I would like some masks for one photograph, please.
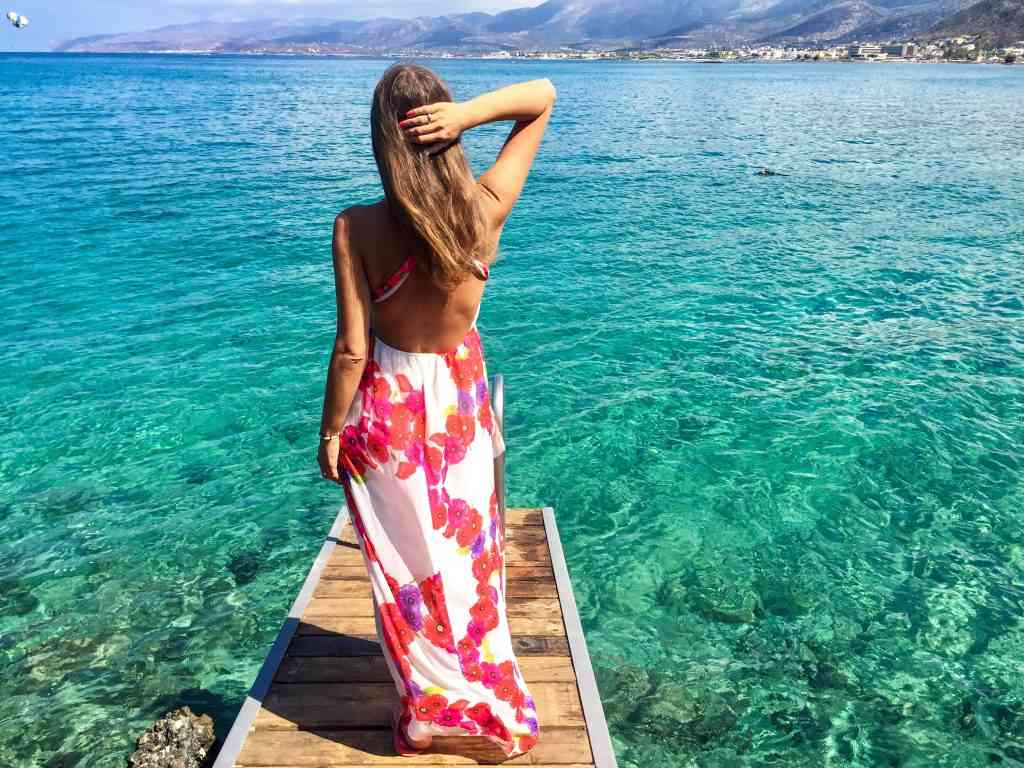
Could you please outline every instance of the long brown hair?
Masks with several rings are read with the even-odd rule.
[[[373,150],[389,211],[399,225],[424,243],[426,260],[423,265],[437,285],[449,290],[474,272],[474,258],[487,262],[488,228],[477,185],[460,141],[439,149],[437,144],[420,144],[410,139],[398,125],[409,109],[431,103],[453,101],[450,92],[441,80],[427,68],[413,64],[394,64],[386,70],[375,89],[371,113],[371,126]]]

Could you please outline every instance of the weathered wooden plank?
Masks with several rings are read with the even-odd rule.
[[[532,763],[530,768],[594,768],[594,763],[581,763],[563,764],[544,763],[542,764]],[[423,763],[418,761],[415,763],[404,762],[400,764],[406,768],[428,768],[429,764]],[[319,763],[316,768],[346,768],[341,763]],[[292,765],[281,764],[274,766],[259,766],[259,768],[293,768]],[[254,766],[246,766],[236,762],[236,768],[257,768]],[[405,758],[408,760],[413,758]],[[433,766],[437,766],[436,762]]]
[[[305,616],[298,626],[298,635],[320,635],[339,634],[368,635],[377,631],[373,617],[321,616]],[[562,636],[566,633],[562,619],[559,615],[552,617],[540,617],[508,616],[510,632],[514,635]]]
[[[383,655],[308,657],[310,656],[287,656],[278,669],[275,681],[288,683],[311,682],[323,683],[380,682],[392,682]],[[544,682],[575,682],[575,674],[571,659],[566,656],[539,656],[523,655],[517,659],[521,670],[529,685]]]
[[[549,565],[542,565],[519,563],[508,563],[506,566],[508,583],[530,581],[555,584],[553,572]],[[321,576],[321,580],[353,580],[369,583],[365,567],[360,560],[357,564],[339,565],[328,563]]]
[[[506,560],[508,565],[522,564],[539,565],[551,565],[550,554],[546,544],[542,543],[530,543],[520,544],[514,541],[508,541],[505,548]],[[333,567],[363,565],[362,553],[356,548],[339,545],[334,550],[329,565]]]
[[[363,597],[315,597],[311,600],[302,617],[314,622],[316,617],[331,616],[372,617],[374,612],[372,597],[368,595]],[[561,617],[561,608],[558,599],[521,598],[507,598],[506,605],[506,615],[510,617],[516,616],[534,618],[554,618]]]
[[[508,527],[506,534],[506,545],[513,543],[525,545],[528,544],[542,544],[546,542],[546,534],[543,526],[521,526],[519,527]]]
[[[506,510],[506,528],[509,529],[522,526],[543,526],[543,511],[539,508],[510,508]]]
[[[409,765],[410,758],[396,755],[393,750],[391,730],[281,730],[269,729],[252,731],[237,758],[237,764],[253,768],[280,765],[283,757],[287,755],[287,765],[297,768],[318,768],[325,765],[346,766],[368,766]],[[584,728],[544,728],[542,723],[540,740],[530,752],[507,761],[505,765],[526,765],[551,764],[560,766],[586,764],[592,761],[590,745]],[[470,765],[499,760],[504,756],[492,745],[479,738],[457,737],[436,737],[430,750],[414,759],[422,765]]]
[[[298,657],[323,657],[372,656],[382,655],[380,648],[375,632],[359,635],[341,634],[294,636],[288,650],[288,655]],[[521,636],[512,636],[513,650],[517,657],[529,655],[548,656],[569,656],[569,648],[565,636]]]
[[[557,599],[557,591],[553,579],[544,581],[533,579],[518,578],[515,572],[523,569],[508,569],[508,578],[506,586],[506,594],[509,601],[519,598],[540,598]],[[349,578],[345,579],[330,579],[325,575],[318,584],[314,593],[314,598],[328,598],[369,596],[371,592],[369,583],[364,579]],[[364,569],[360,567],[360,571],[365,575]]]
[[[390,682],[330,683],[276,683],[271,689],[255,722],[257,730],[265,728],[315,729],[356,728],[387,728],[390,724],[390,713],[397,700],[395,685]],[[544,724],[550,727],[581,727],[585,725],[575,682],[529,682],[529,689],[535,701],[538,714]]]

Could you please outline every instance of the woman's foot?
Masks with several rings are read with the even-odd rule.
[[[417,755],[431,746],[432,742],[432,737],[428,735],[424,740],[414,740],[409,737],[407,728],[411,719],[407,713],[403,713],[401,706],[394,708],[392,715],[392,721],[395,751],[400,755],[409,756]]]

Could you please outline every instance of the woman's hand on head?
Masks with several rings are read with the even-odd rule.
[[[399,122],[400,126],[413,143],[426,144],[455,141],[467,127],[465,109],[462,104],[451,102],[438,102],[410,109],[405,119]]]
[[[341,479],[338,470],[338,465],[340,450],[340,440],[331,440],[327,441],[321,441],[318,453],[318,462],[323,478],[339,484],[341,484]]]

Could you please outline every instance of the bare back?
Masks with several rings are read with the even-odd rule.
[[[374,335],[387,345],[404,351],[417,353],[445,351],[457,347],[475,322],[486,284],[483,280],[470,276],[452,291],[446,291],[438,287],[421,267],[415,267],[396,294],[371,306],[370,326]],[[423,245],[404,236],[391,220],[384,203],[380,202],[349,209],[352,225],[349,231],[349,246],[361,263],[369,286],[373,289],[383,285],[409,256],[418,257]],[[491,244],[487,251],[487,265],[494,259],[503,222],[498,221],[487,194],[481,189],[485,210],[491,223]]]

